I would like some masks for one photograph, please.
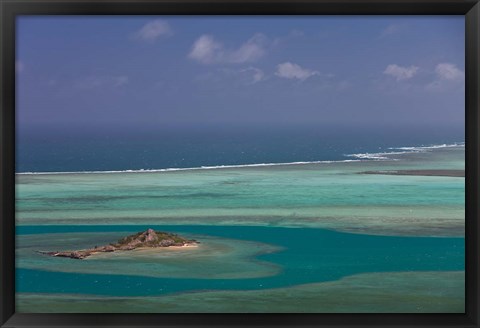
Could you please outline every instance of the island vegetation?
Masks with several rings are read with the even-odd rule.
[[[119,240],[115,243],[111,243],[103,246],[98,246],[88,249],[69,251],[38,251],[39,253],[57,257],[65,257],[75,259],[83,259],[96,253],[122,251],[128,251],[140,248],[152,248],[176,246],[193,246],[199,243],[195,240],[190,240],[173,233],[161,232],[150,229],[148,230],[124,237]]]

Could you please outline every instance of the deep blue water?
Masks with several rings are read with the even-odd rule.
[[[235,239],[251,240],[281,246],[286,249],[276,253],[260,255],[259,259],[277,264],[282,267],[281,273],[272,277],[243,279],[178,279],[115,275],[106,275],[50,272],[37,270],[17,269],[16,290],[20,292],[77,293],[107,295],[145,296],[196,290],[217,289],[231,290],[275,288],[307,283],[337,280],[348,275],[371,272],[406,271],[435,271],[464,270],[464,238],[392,237],[342,233],[323,229],[301,228],[287,228],[235,226],[25,226],[16,228],[19,236],[37,233],[86,232],[118,231],[135,232],[150,228],[181,233],[203,234]]]
[[[396,128],[379,126],[361,128],[324,126],[320,127],[217,127],[160,127],[156,130],[143,130],[111,129],[107,130],[89,129],[74,129],[70,130],[58,128],[30,130],[24,126],[17,135],[17,145],[16,172],[93,171],[153,169],[246,164],[328,160],[346,160],[345,154],[383,151],[389,147],[416,146],[460,142],[464,141],[464,128],[451,129],[443,127],[432,128],[418,127]]]

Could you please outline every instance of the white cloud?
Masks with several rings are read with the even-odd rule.
[[[144,25],[140,30],[135,33],[135,38],[147,41],[152,42],[156,40],[161,37],[169,36],[173,34],[172,30],[170,26],[166,21],[162,20],[154,20]]]
[[[18,60],[16,60],[15,65],[15,69],[17,73],[20,73],[24,71],[25,67],[24,63],[22,61]]]
[[[277,66],[277,70],[275,74],[276,75],[280,77],[290,79],[294,79],[305,80],[312,76],[317,75],[319,75],[319,72],[303,68],[300,66],[294,63],[289,62],[285,62],[285,63],[280,64]]]
[[[254,69],[253,79],[253,83],[256,83],[263,80],[265,77],[265,75],[263,71],[259,69]]]
[[[252,74],[251,79],[252,77],[252,82],[250,83],[254,84],[266,79],[265,74],[261,69],[253,67],[249,67],[249,68],[241,70],[241,72],[251,73]]]
[[[127,76],[121,75],[123,76],[92,76],[85,78],[77,80],[74,87],[81,89],[89,89],[109,87],[117,88],[122,86],[128,84],[129,80]]]
[[[449,63],[441,63],[436,66],[435,71],[435,72],[440,79],[444,80],[448,80],[459,81],[464,80],[465,74],[464,72],[456,67],[456,65]]]
[[[240,46],[237,50],[232,51],[227,54],[227,61],[233,63],[241,63],[252,62],[257,60],[261,58],[265,53],[266,37],[262,34],[256,34],[246,42]]]
[[[419,68],[415,66],[404,67],[394,64],[392,64],[387,66],[383,73],[391,76],[395,77],[397,81],[406,80],[407,80],[413,77],[417,72]]]
[[[426,89],[431,91],[442,92],[449,90],[460,88],[459,90],[463,89],[464,85],[465,77],[465,73],[453,64],[449,63],[439,63],[435,68],[434,73],[436,74],[436,78],[430,83],[426,85]]]
[[[204,64],[223,63],[227,63],[238,64],[252,62],[256,61],[265,55],[267,40],[263,34],[258,33],[244,43],[237,49],[225,49],[222,43],[217,41],[210,35],[202,35],[195,41],[188,56],[190,58]]]
[[[214,40],[212,36],[208,35],[203,35],[195,41],[192,47],[191,51],[188,56],[190,58],[198,61],[204,64],[209,64],[220,60],[221,57],[223,57],[223,46],[219,43]]]

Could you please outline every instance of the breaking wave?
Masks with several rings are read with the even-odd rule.
[[[414,153],[423,153],[428,152],[434,149],[448,148],[457,147],[464,147],[466,143],[462,142],[457,142],[459,143],[447,144],[433,145],[427,146],[405,147],[389,147],[388,149],[393,151],[373,153],[366,153],[348,154],[344,156],[365,160],[399,160],[389,157],[393,155],[398,155]]]
[[[116,170],[94,171],[75,171],[53,172],[21,172],[15,174],[19,175],[42,175],[65,174],[99,174],[122,173],[144,173],[167,172],[182,171],[205,170],[225,169],[234,168],[260,167],[281,166],[294,165],[317,164],[343,163],[376,160],[399,160],[389,157],[392,155],[396,155],[427,152],[434,149],[456,147],[465,147],[465,142],[459,142],[459,143],[411,147],[392,147],[387,149],[393,150],[388,152],[368,153],[346,154],[345,157],[352,157],[355,159],[339,160],[305,161],[278,163],[266,163],[250,164],[228,165],[206,166],[183,168],[144,169],[131,170]]]

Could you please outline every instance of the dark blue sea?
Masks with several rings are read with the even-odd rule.
[[[417,146],[461,142],[465,139],[463,128],[438,127],[434,128],[428,127],[334,127],[327,126],[281,127],[259,126],[217,126],[211,127],[159,127],[155,129],[112,128],[106,129],[95,128],[69,129],[60,127],[46,128],[22,128],[17,135],[16,152],[16,172],[63,172],[156,169],[267,163],[285,163],[303,161],[344,160],[349,158],[344,155],[356,153],[380,152],[392,147]]]

